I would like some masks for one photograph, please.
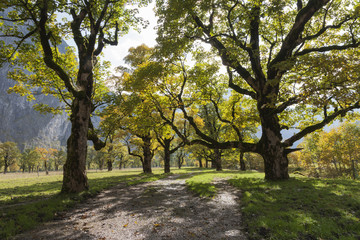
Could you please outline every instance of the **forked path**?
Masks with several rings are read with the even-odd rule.
[[[239,192],[222,181],[215,182],[219,190],[216,197],[212,199],[204,199],[195,196],[186,189],[185,180],[173,175],[168,178],[149,183],[139,184],[131,187],[119,186],[103,192],[94,198],[88,199],[85,203],[79,204],[77,208],[63,214],[58,220],[47,223],[32,231],[16,236],[16,239],[61,239],[65,240],[76,239],[87,239],[106,240],[110,239],[123,240],[133,240],[144,239],[148,240],[173,239],[179,240],[190,239],[246,239],[242,229],[241,216],[239,206]]]

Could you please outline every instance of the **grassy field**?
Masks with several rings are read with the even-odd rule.
[[[190,189],[201,196],[212,197],[217,192],[216,188],[210,183],[217,178],[226,178],[230,184],[242,191],[242,196],[240,208],[243,215],[243,222],[250,239],[274,239],[278,240],[299,239],[309,240],[312,239],[341,239],[356,240],[360,239],[360,182],[352,180],[316,179],[312,179],[301,177],[293,177],[288,181],[269,182],[264,180],[264,174],[260,173],[248,172],[242,173],[231,171],[224,171],[220,173],[210,171],[206,171],[208,172],[199,174],[187,180]]]
[[[180,173],[185,178],[189,189],[199,196],[204,197],[214,197],[218,189],[211,182],[217,179],[226,179],[233,186],[240,189],[242,193],[240,208],[243,215],[243,222],[250,239],[326,239],[360,239],[360,182],[351,180],[315,179],[300,177],[294,177],[288,181],[269,182],[264,180],[264,174],[253,172],[226,171],[218,172],[211,170],[203,170],[191,168],[187,168],[180,170],[173,169],[173,173]],[[5,239],[13,235],[32,228],[40,223],[56,218],[58,213],[95,194],[102,190],[123,182],[129,185],[150,181],[154,181],[167,176],[162,173],[162,169],[155,169],[153,175],[142,175],[140,169],[134,170],[115,170],[111,172],[101,171],[88,173],[89,182],[91,190],[80,194],[64,195],[59,194],[60,192],[62,178],[61,173],[51,173],[47,177],[43,172],[39,177],[35,174],[12,174],[0,175],[0,239]]]
[[[18,173],[0,174],[0,239],[5,239],[16,234],[33,228],[39,224],[50,220],[56,218],[58,213],[72,207],[77,203],[82,201],[87,198],[96,194],[102,190],[106,189],[123,182],[129,185],[145,182],[154,181],[167,176],[164,174],[162,169],[154,169],[154,175],[147,175],[141,174],[141,169],[129,169],[124,170],[113,170],[112,172],[102,171],[91,171],[87,174],[89,180],[90,190],[79,194],[72,194],[64,195],[60,193],[62,182],[62,172],[51,172],[48,176],[41,172],[39,176],[35,173]],[[187,170],[176,170],[175,172],[181,172],[186,173]]]

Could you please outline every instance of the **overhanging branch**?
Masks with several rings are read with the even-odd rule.
[[[332,114],[324,118],[322,122],[307,127],[298,133],[289,138],[283,142],[284,147],[289,147],[291,146],[297,141],[301,139],[308,134],[313,132],[322,128],[336,118],[336,117],[341,116],[345,116],[349,111],[360,108],[360,102],[356,102],[355,104],[346,108],[336,111]]]

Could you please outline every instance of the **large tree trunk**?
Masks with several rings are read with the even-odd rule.
[[[107,163],[107,167],[108,171],[112,171],[113,167],[112,161],[110,160],[108,160]]]
[[[64,172],[62,190],[63,193],[81,192],[89,189],[86,173],[86,169],[87,143],[88,127],[91,110],[91,104],[90,99],[85,96],[80,99],[76,98],[73,100],[71,117],[70,118],[72,126],[71,130],[71,134],[67,142],[67,157],[66,162],[64,165]]]
[[[216,171],[222,171],[222,161],[221,157],[222,153],[219,149],[215,149],[214,152],[214,162],[216,169]]]
[[[8,166],[8,155],[6,154],[4,158],[4,172],[2,173],[6,174]]]
[[[241,171],[245,171],[246,169],[246,167],[244,159],[244,152],[242,151],[240,151],[240,169]]]
[[[203,168],[202,159],[200,157],[198,161],[199,161],[199,168]]]
[[[152,159],[151,144],[151,137],[147,136],[143,137],[142,136],[143,144],[143,163],[143,172],[146,173],[152,173],[151,164]]]
[[[107,167],[108,171],[112,171],[113,168],[112,159],[108,159],[107,162]],[[113,150],[113,144],[112,146],[113,141],[111,137],[110,141],[110,145],[108,149],[108,153],[111,158],[111,153]]]
[[[170,173],[170,160],[171,156],[170,151],[171,140],[169,139],[165,139],[164,142],[164,172],[166,173]]]
[[[260,113],[262,128],[262,136],[259,143],[258,148],[259,154],[263,157],[264,161],[265,171],[265,179],[270,180],[281,180],[289,178],[288,169],[288,161],[287,154],[284,147],[281,145],[282,137],[280,132],[281,130],[279,120],[275,114],[271,113],[272,109],[264,110],[260,109]]]
[[[44,161],[44,166],[46,174],[47,175],[50,173],[48,171],[47,160]]]

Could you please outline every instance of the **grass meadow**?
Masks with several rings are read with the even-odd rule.
[[[200,196],[209,197],[213,197],[217,190],[211,183],[215,178],[226,178],[229,184],[241,190],[242,194],[240,206],[245,230],[247,232],[250,239],[267,239],[286,240],[293,239],[310,240],[314,239],[323,240],[339,239],[348,240],[360,240],[360,181],[356,181],[348,179],[316,179],[299,176],[293,176],[289,181],[281,181],[271,182],[264,180],[264,173],[228,171],[221,172],[209,171],[205,173],[200,173],[186,181],[190,189]]]
[[[180,178],[185,178],[189,190],[199,197],[213,198],[218,190],[211,182],[217,179],[225,179],[233,186],[241,190],[241,200],[239,206],[242,213],[243,228],[247,232],[250,239],[353,239],[360,239],[360,182],[352,180],[332,179],[314,179],[298,176],[294,176],[288,181],[269,182],[264,180],[264,174],[255,172],[245,172],[225,170],[221,172],[207,169],[185,168],[181,170],[172,169],[172,173],[181,174]],[[50,172],[49,176],[44,173],[36,174],[20,173],[0,174],[0,239],[6,239],[16,234],[33,228],[39,224],[56,218],[60,212],[73,207],[79,202],[119,183],[125,183],[129,185],[150,181],[154,181],[167,176],[162,169],[154,169],[154,175],[142,175],[140,169],[121,170],[88,172],[90,190],[79,194],[64,195],[60,193],[62,178],[62,172]]]

